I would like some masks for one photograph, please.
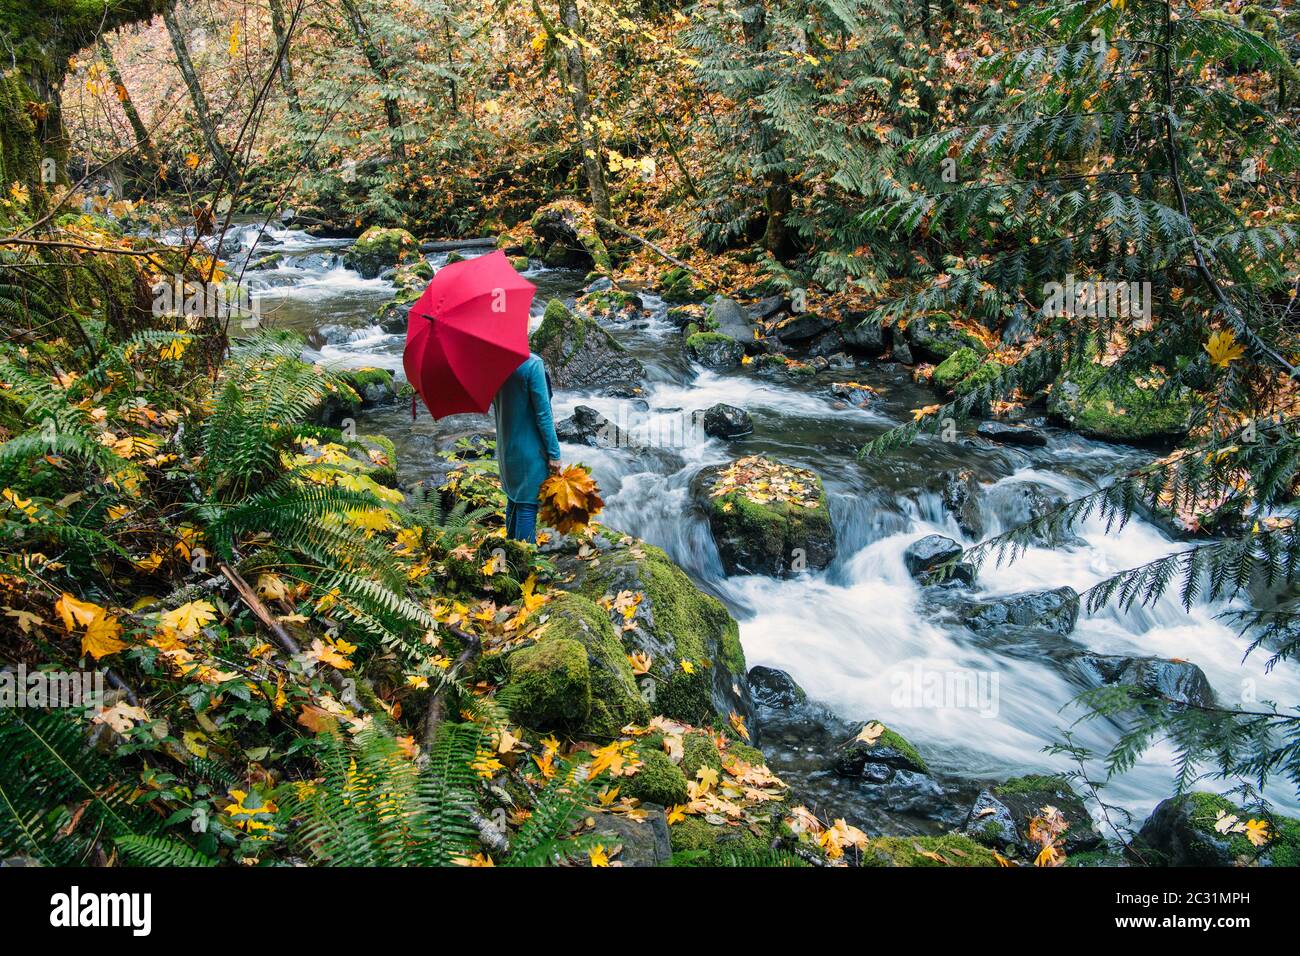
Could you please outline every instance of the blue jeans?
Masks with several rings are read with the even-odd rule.
[[[537,502],[527,503],[518,503],[508,500],[506,508],[506,533],[508,538],[526,542],[535,543],[536,538],[535,531],[538,506]]]

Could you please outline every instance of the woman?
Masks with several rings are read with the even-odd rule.
[[[506,534],[512,539],[534,543],[540,485],[550,472],[559,471],[560,450],[552,415],[550,382],[542,358],[530,353],[529,357],[508,377],[499,390],[493,402],[497,438],[496,455],[501,483],[507,497]]]

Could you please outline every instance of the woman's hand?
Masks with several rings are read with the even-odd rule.
[[[559,473],[561,469],[561,460],[548,460],[547,464],[550,472],[553,474]]]

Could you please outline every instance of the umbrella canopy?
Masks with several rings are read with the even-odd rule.
[[[435,418],[466,412],[485,412],[504,381],[529,356],[528,333],[529,310],[537,287],[519,275],[500,250],[488,255],[442,267],[409,311],[407,339],[403,358],[406,377]]]

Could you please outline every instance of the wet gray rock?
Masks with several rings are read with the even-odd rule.
[[[1032,447],[1041,447],[1047,445],[1047,438],[1042,432],[1025,425],[993,421],[985,421],[980,423],[976,430],[977,434],[983,437],[1000,443]]]
[[[910,346],[906,340],[896,336],[893,341],[892,354],[893,360],[905,365],[911,365],[915,364],[915,359]]]
[[[866,354],[880,355],[886,347],[886,333],[884,328],[877,322],[862,318],[846,316],[842,322],[843,338],[847,345]]]
[[[1118,685],[1131,686],[1180,704],[1207,707],[1215,705],[1214,692],[1204,672],[1196,665],[1186,661],[1149,657],[1131,657],[1120,655],[1104,655],[1088,652],[1078,656],[1073,661],[1076,672],[1088,686]]]
[[[1263,814],[1251,811],[1218,794],[1198,791],[1161,801],[1143,824],[1133,844],[1134,858],[1139,863],[1151,866],[1185,866],[1218,867],[1250,865],[1255,866],[1295,866],[1300,853],[1300,821],[1273,813],[1269,822],[1274,839],[1264,847],[1254,847],[1242,833],[1220,833],[1214,828],[1220,813],[1235,817],[1243,823],[1252,818],[1262,818]]]
[[[980,505],[983,489],[970,470],[944,472],[941,476],[942,485],[940,494],[945,508],[953,517],[964,534],[977,539],[982,537],[984,525]]]
[[[835,383],[829,386],[828,390],[832,398],[849,406],[857,408],[867,408],[879,403],[880,397],[878,393],[868,388],[858,386],[853,383]]]
[[[903,561],[909,573],[915,578],[920,579],[937,567],[960,556],[964,549],[959,543],[950,538],[932,533],[913,542],[903,551]]]
[[[590,406],[580,405],[575,407],[573,414],[555,424],[556,434],[560,441],[570,443],[602,448],[623,447],[628,444],[627,436],[621,429]]]
[[[747,673],[752,695],[756,705],[779,709],[787,709],[806,702],[807,696],[803,689],[785,671],[760,665],[756,665]]]
[[[733,440],[753,433],[753,421],[748,412],[741,408],[723,403],[717,403],[702,413],[703,428],[706,435],[726,440]]]
[[[1012,528],[1049,514],[1067,499],[1049,487],[1036,482],[1006,482],[995,484],[986,491],[986,500],[990,509],[999,516],[1003,528]],[[1045,529],[1030,533],[1028,539],[1031,543],[1044,547],[1072,547],[1084,545],[1084,541],[1068,527],[1056,531]]]
[[[1078,616],[1078,594],[1068,586],[1047,591],[1029,592],[969,602],[962,611],[963,622],[976,633],[995,633],[1008,630],[1030,630],[1064,636],[1073,631]]]
[[[753,321],[758,322],[767,321],[779,313],[788,309],[791,301],[783,295],[778,294],[762,298],[753,303],[748,307],[747,311]]]
[[[786,321],[776,332],[777,339],[786,345],[803,345],[834,328],[837,324],[835,319],[817,312],[804,312]]]

